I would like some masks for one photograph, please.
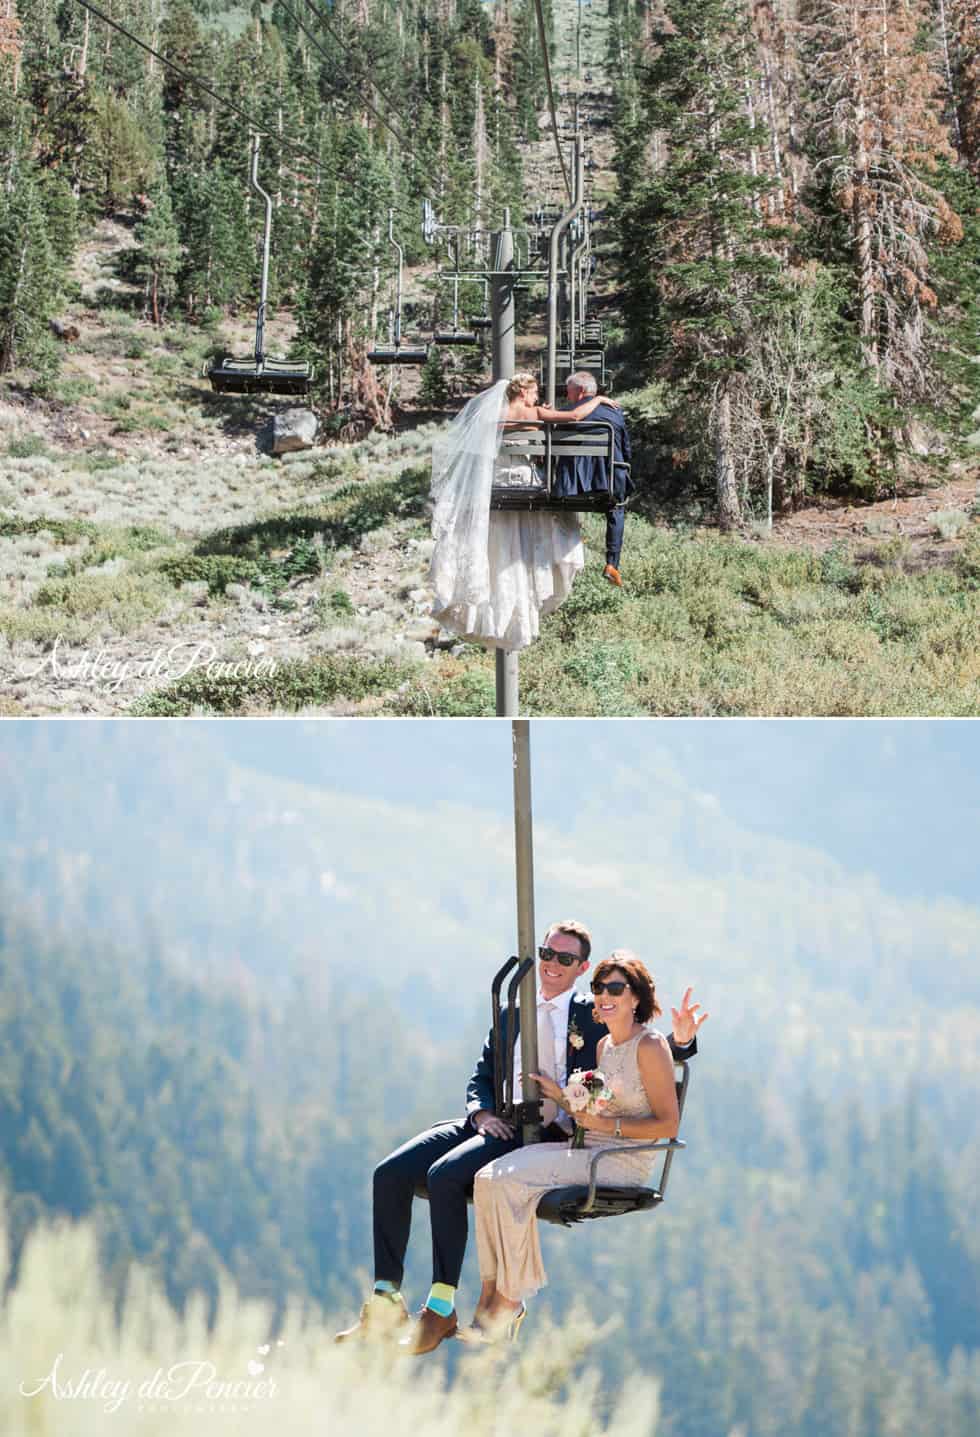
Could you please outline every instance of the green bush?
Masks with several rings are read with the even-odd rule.
[[[426,679],[418,678],[401,694],[389,701],[385,710],[388,714],[409,717],[493,717],[496,711],[496,684],[493,669],[472,667],[452,674],[445,683],[430,686]]]
[[[202,709],[217,714],[242,713],[249,709],[275,708],[293,711],[312,705],[325,706],[340,698],[355,701],[393,689],[407,678],[411,670],[390,660],[371,661],[338,654],[271,665],[271,672],[225,673],[219,660],[210,674],[206,668],[190,673],[169,687],[138,701],[131,712],[135,717],[183,717]]]
[[[941,510],[933,513],[930,518],[933,529],[938,537],[947,541],[956,539],[969,523],[969,516],[964,510]]]
[[[6,448],[6,454],[8,458],[20,459],[36,457],[47,457],[49,453],[48,447],[43,437],[31,433],[19,436],[14,436],[8,442]]]
[[[211,596],[221,596],[230,583],[248,583],[260,588],[264,575],[262,565],[253,560],[234,555],[210,554],[193,554],[165,560],[159,568],[176,588],[187,582],[207,582]]]
[[[0,515],[0,537],[13,537],[44,532],[50,533],[57,543],[74,544],[85,538],[92,538],[99,534],[98,526],[91,522],[77,519],[62,519],[43,517],[28,520],[9,515]]]

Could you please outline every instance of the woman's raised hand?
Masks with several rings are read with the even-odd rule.
[[[672,1030],[675,1041],[679,1046],[686,1046],[693,1041],[699,1028],[710,1016],[706,1012],[697,1017],[697,1012],[701,1005],[697,1003],[691,1004],[692,987],[688,987],[683,997],[680,1010],[671,1008],[673,1022]]]

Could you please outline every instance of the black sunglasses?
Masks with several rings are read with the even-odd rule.
[[[578,956],[558,951],[548,946],[538,947],[538,958],[543,961],[557,961],[562,967],[569,967],[584,961]]]
[[[599,995],[607,991],[611,996],[621,996],[629,985],[624,980],[611,980],[609,981],[597,980],[592,982],[591,986],[591,990],[594,995]]]

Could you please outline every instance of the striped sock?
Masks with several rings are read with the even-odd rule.
[[[455,1287],[446,1284],[434,1283],[431,1288],[425,1306],[443,1317],[450,1317],[454,1310],[454,1303]]]
[[[394,1283],[387,1280],[376,1280],[374,1287],[374,1294],[386,1296],[393,1301],[399,1300],[400,1296],[400,1292]]]

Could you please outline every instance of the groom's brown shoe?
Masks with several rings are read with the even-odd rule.
[[[375,1293],[363,1304],[359,1320],[350,1327],[334,1335],[335,1342],[362,1339],[383,1340],[397,1336],[410,1320],[404,1301],[399,1294],[392,1297]]]
[[[623,585],[621,576],[618,570],[614,565],[607,563],[603,572],[606,579],[613,585],[622,589]]]
[[[409,1355],[423,1355],[434,1350],[442,1341],[456,1334],[458,1322],[455,1311],[446,1318],[427,1307],[423,1307],[411,1335],[400,1340],[399,1346]]]

